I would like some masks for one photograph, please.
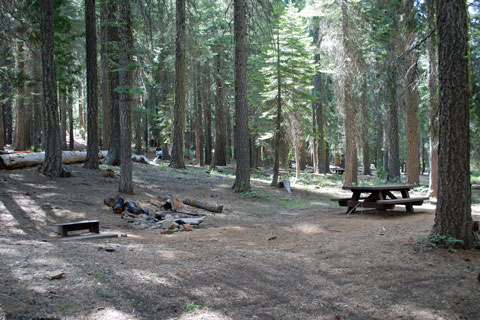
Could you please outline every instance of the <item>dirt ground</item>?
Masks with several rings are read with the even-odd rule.
[[[339,182],[318,187],[292,184],[293,194],[268,186],[268,178],[251,180],[255,191],[241,195],[231,192],[234,176],[204,169],[172,170],[164,164],[155,166],[134,163],[135,194],[122,196],[154,210],[148,203],[150,199],[175,194],[181,199],[186,197],[224,205],[224,213],[216,214],[186,206],[181,209],[206,215],[206,221],[197,230],[163,235],[159,229],[143,229],[124,221],[102,202],[105,197],[117,195],[118,179],[102,178],[102,170],[86,170],[80,165],[69,165],[74,177],[53,179],[44,177],[34,168],[0,172],[0,319],[378,319],[480,319],[479,292],[480,252],[426,248],[417,240],[429,234],[434,218],[434,204],[428,203],[408,215],[403,207],[386,215],[381,215],[368,211],[346,216],[345,210],[327,199],[342,194]],[[81,241],[63,241],[56,233],[55,223],[98,218],[102,233],[126,233],[127,237]],[[48,280],[45,274],[60,269],[65,275],[58,280]]]

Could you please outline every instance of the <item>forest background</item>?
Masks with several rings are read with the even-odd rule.
[[[344,184],[357,183],[357,166],[367,175],[375,168],[374,174],[385,180],[400,181],[400,172],[406,171],[406,182],[419,185],[419,174],[430,173],[431,196],[436,196],[436,175],[438,139],[438,66],[434,1],[297,1],[246,1],[248,105],[250,167],[273,166],[273,184],[277,183],[279,167],[287,167],[294,159],[298,178],[307,165],[311,165],[315,173],[328,173],[332,164],[346,168]],[[53,15],[60,134],[62,149],[74,149],[75,139],[93,137],[102,150],[109,150],[108,163],[120,163],[120,137],[126,130],[120,124],[120,99],[125,91],[132,100],[130,112],[134,153],[141,154],[161,145],[167,160],[173,150],[175,130],[184,128],[174,121],[177,110],[176,49],[179,29],[176,14],[180,4],[186,5],[184,29],[185,45],[182,49],[185,60],[184,143],[181,151],[197,165],[223,166],[237,159],[234,99],[234,30],[232,1],[175,1],[171,0],[99,1],[89,13],[82,1],[55,0]],[[0,62],[1,91],[0,148],[10,144],[15,150],[41,150],[45,148],[45,112],[42,101],[40,1],[7,1],[0,4]],[[476,171],[480,164],[480,144],[477,138],[480,125],[480,85],[479,4],[471,1],[468,5],[469,19],[470,66],[472,97],[470,107],[471,166]],[[99,38],[95,45],[95,73],[99,73],[92,90],[98,95],[98,113],[92,118],[99,126],[87,126],[87,65],[89,60],[85,48],[85,38]],[[94,35],[87,34],[85,17],[93,17]],[[121,73],[129,70],[130,79],[126,86],[120,83]]]

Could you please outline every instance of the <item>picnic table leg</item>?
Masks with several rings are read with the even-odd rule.
[[[409,212],[414,212],[414,209],[412,204],[411,203],[407,203],[406,206],[406,211]],[[409,194],[408,190],[404,189],[405,190],[401,190],[402,197],[405,198],[410,198],[409,195]]]
[[[359,201],[361,193],[362,192],[354,191],[352,196],[351,200],[355,201]],[[347,207],[347,212],[345,213],[349,214],[354,213],[356,209],[356,206],[352,207]]]

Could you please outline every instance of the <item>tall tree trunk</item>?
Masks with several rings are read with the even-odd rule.
[[[198,164],[203,167],[205,163],[204,150],[203,146],[204,144],[204,134],[202,129],[203,117],[203,108],[201,88],[200,64],[197,64],[196,67],[195,83],[196,99],[196,106],[195,110],[196,114],[195,119],[196,143],[196,157],[198,155]]]
[[[86,33],[86,58],[87,92],[87,157],[83,168],[92,169],[97,169],[99,165],[98,155],[99,151],[98,136],[98,101],[97,78],[97,64],[96,31],[95,0],[85,0],[85,11]]]
[[[476,237],[472,229],[470,171],[469,103],[471,94],[469,84],[469,76],[468,21],[465,1],[437,1],[438,52],[439,58],[439,82],[440,86],[439,115],[440,124],[439,131],[439,185],[437,206],[434,225],[430,235],[431,239],[438,235],[459,239],[463,241],[459,246],[466,248],[471,248],[476,245]]]
[[[101,85],[102,115],[102,131],[103,135],[102,144],[102,150],[110,150],[110,143],[111,125],[112,121],[111,116],[112,107],[110,102],[111,96],[111,87],[109,73],[110,68],[108,54],[108,6],[107,1],[101,1],[100,6],[100,38],[101,44],[100,48],[101,64],[101,79],[102,87]]]
[[[4,103],[0,104],[0,150],[4,150],[5,142],[5,132],[4,127],[3,110],[3,104]]]
[[[429,102],[430,141],[429,142],[430,150],[429,169],[429,183],[430,197],[438,198],[438,133],[439,129],[438,118],[438,114],[439,110],[438,105],[438,94],[437,77],[438,73],[437,56],[437,52],[436,31],[434,34],[427,39],[428,65],[428,80]],[[427,18],[428,28],[431,32],[436,28],[435,15],[435,0],[427,0],[426,4],[427,8]]]
[[[84,140],[86,139],[85,130],[84,118],[83,89],[82,83],[79,84],[78,93],[79,104],[78,111],[78,118],[81,136],[82,140]]]
[[[53,19],[53,0],[40,0],[40,17],[41,39],[42,64],[43,76],[43,87],[44,107],[46,111],[45,132],[46,139],[45,148],[45,159],[42,168],[42,173],[45,175],[59,177],[62,170],[62,158],[60,137],[56,81],[56,73],[54,57],[54,42]]]
[[[74,150],[74,143],[75,145],[74,136],[74,127],[73,108],[73,98],[72,93],[73,95],[73,90],[69,90],[70,93],[68,97],[68,108],[69,128],[69,150]]]
[[[176,34],[175,67],[175,97],[174,116],[173,141],[170,166],[174,168],[185,168],[184,154],[185,142],[185,129],[186,81],[185,45],[185,0],[176,0]]]
[[[416,86],[417,70],[417,54],[416,50],[412,50],[405,55],[406,81],[406,107],[405,105],[406,115],[407,161],[407,183],[410,184],[419,185],[420,164],[419,151],[418,98]],[[404,0],[403,7],[406,16],[405,23],[405,47],[408,48],[412,45],[415,39],[415,16],[416,10],[414,6],[414,0]]]
[[[248,125],[247,78],[247,59],[246,36],[247,31],[246,22],[246,5],[245,0],[234,0],[234,28],[235,50],[235,123],[236,130],[235,145],[237,153],[237,161],[235,182],[233,186],[234,191],[239,192],[250,190],[250,152],[249,141],[250,137]]]
[[[203,97],[204,105],[203,109],[204,113],[205,150],[205,163],[212,166],[212,132],[211,109],[211,102],[210,85],[211,87],[210,78],[210,70],[207,63],[204,69],[203,85],[203,89],[204,99]]]
[[[314,79],[314,83],[313,94],[316,98],[313,104],[313,108],[315,111],[314,135],[315,143],[315,148],[317,153],[314,157],[314,159],[317,159],[317,171],[314,170],[314,172],[323,173],[327,173],[328,169],[325,166],[326,159],[325,158],[325,154],[324,115],[322,101],[322,78],[320,70],[317,70]],[[319,32],[319,23],[317,22],[314,27],[314,32],[313,36],[315,45],[320,45]],[[320,61],[320,54],[316,53],[314,57],[315,65],[319,65]],[[315,160],[314,165],[315,167]]]
[[[352,82],[353,75],[351,69],[351,61],[353,61],[352,53],[350,48],[349,21],[347,5],[347,0],[342,0],[341,6],[342,16],[343,47],[344,51],[344,66],[345,70],[343,94],[344,94],[345,114],[345,162],[344,185],[351,185],[357,182],[356,159],[355,144],[355,121],[354,123],[355,109],[351,96]]]
[[[18,98],[17,99],[16,110],[15,133],[15,150],[26,150],[25,139],[25,115],[26,117],[25,104],[26,70],[25,65],[26,53],[25,55],[24,45],[23,41],[18,41],[18,71],[20,80],[17,91]]]
[[[110,127],[111,129],[108,154],[106,158],[106,163],[112,165],[119,165],[121,162],[121,156],[120,152],[121,147],[120,140],[121,133],[120,126],[119,93],[115,91],[119,88],[119,72],[116,70],[120,64],[118,60],[120,45],[119,28],[116,23],[118,15],[118,5],[116,1],[108,1],[108,28],[107,32],[108,44],[108,49],[110,56],[109,72],[110,94],[110,105],[111,107],[110,112],[111,120]]]
[[[273,173],[272,182],[269,184],[272,186],[276,186],[278,182],[280,165],[280,148],[281,134],[282,112],[282,101],[281,92],[282,94],[280,63],[280,52],[279,29],[277,29],[276,41],[277,47],[277,59],[276,63],[277,73],[277,98],[276,104],[277,108],[276,113],[276,120],[274,142],[274,156]]]
[[[375,111],[376,119],[375,117],[376,133],[376,155],[375,166],[377,170],[377,176],[378,174],[379,167],[383,167],[383,137],[384,129],[383,125],[382,108],[380,102],[379,88],[375,89]]]
[[[193,77],[193,95],[194,103],[193,108],[194,106],[195,123],[194,127],[195,131],[195,165],[200,166],[201,160],[201,148],[202,150],[201,141],[201,124],[202,120],[201,107],[199,101],[198,73],[198,65],[195,65],[195,69]]]
[[[307,158],[306,143],[305,139],[301,139],[300,144],[301,144],[300,149],[300,159],[299,164],[300,162],[299,169],[303,171],[306,169],[307,162]]]
[[[66,114],[67,104],[66,99],[67,101],[67,94],[66,90],[61,90],[59,91],[60,95],[60,131],[62,150],[67,150],[67,144],[66,140],[67,132],[67,118]]]
[[[227,162],[226,153],[226,140],[227,136],[226,131],[226,118],[225,111],[223,85],[224,85],[223,80],[221,74],[221,49],[218,49],[218,53],[214,56],[215,68],[215,82],[216,86],[215,105],[215,145],[214,162],[214,166],[225,166]]]
[[[362,150],[363,166],[363,175],[371,175],[370,164],[369,131],[368,133],[369,125],[369,120],[368,114],[370,114],[368,109],[367,88],[367,83],[364,79],[362,88],[361,99],[360,121],[361,125],[360,132],[361,130],[361,138],[360,136]]]
[[[397,70],[393,68],[389,72],[387,80],[387,91],[391,99],[387,106],[387,128],[388,150],[388,171],[387,180],[397,180],[400,176],[399,144],[398,119],[397,89]]]
[[[313,139],[311,139],[312,143],[312,152],[313,172],[315,173],[319,173],[318,166],[319,163],[318,158],[318,141],[317,134],[318,132],[316,124],[316,107],[314,103],[312,103],[312,123]]]
[[[119,192],[133,194],[132,170],[131,151],[131,136],[132,132],[131,127],[132,90],[133,80],[133,70],[131,70],[131,64],[133,64],[132,54],[133,46],[133,37],[131,27],[131,9],[129,0],[120,0],[120,20],[122,23],[120,29],[120,65],[122,69],[119,73],[119,81],[120,87],[124,89],[119,96],[120,121],[121,133],[120,137],[121,147],[121,164],[120,173]]]

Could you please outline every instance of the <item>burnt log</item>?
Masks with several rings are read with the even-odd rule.
[[[121,197],[117,197],[115,200],[114,204],[112,208],[114,213],[120,214],[121,213],[124,211],[124,199]]]

